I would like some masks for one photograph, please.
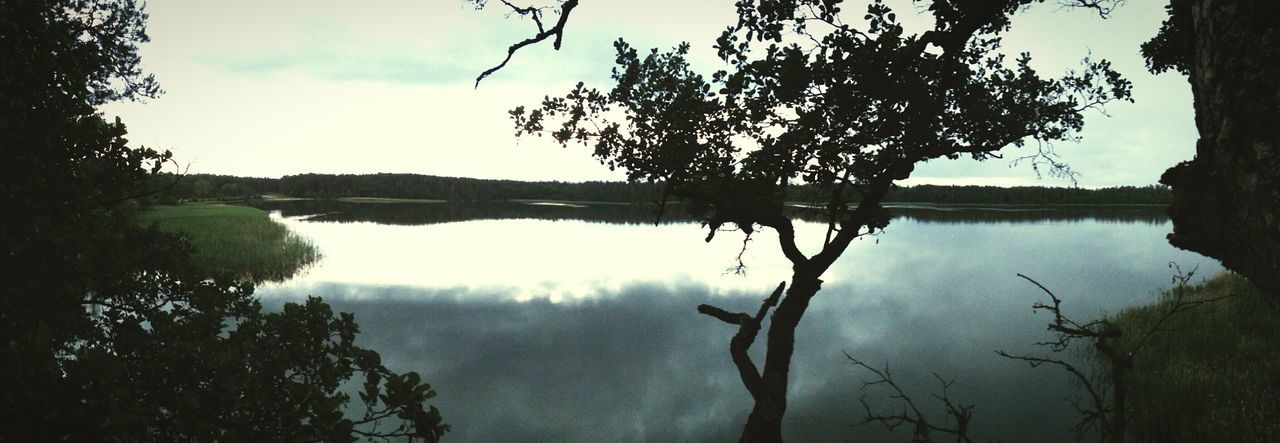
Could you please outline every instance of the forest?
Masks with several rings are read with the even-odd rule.
[[[155,200],[168,203],[217,199],[236,200],[272,194],[288,197],[325,199],[359,197],[441,200],[460,202],[515,200],[547,200],[593,202],[648,203],[662,199],[663,183],[589,181],[583,182],[494,180],[413,174],[375,174],[310,174],[288,175],[278,179],[205,174],[165,175],[155,177],[153,186],[164,189],[155,196]],[[1097,205],[1118,204],[1169,204],[1171,194],[1167,186],[1157,184],[1145,186],[1125,186],[1090,189],[1074,187],[1024,186],[1019,187],[922,185],[894,187],[885,198],[886,202],[913,203],[1020,205],[1065,204]],[[797,186],[789,190],[787,200],[796,203],[820,202],[831,191],[815,186]]]

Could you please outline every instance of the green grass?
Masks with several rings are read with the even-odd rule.
[[[291,232],[285,226],[270,220],[266,212],[252,207],[220,204],[186,204],[175,206],[156,206],[138,215],[139,222],[157,224],[161,230],[182,234],[190,240],[194,248],[193,259],[198,267],[209,275],[222,275],[259,281],[277,281],[287,279],[299,270],[316,261],[320,255],[313,244]]]
[[[343,197],[336,199],[339,201],[357,203],[442,203],[447,200],[431,199],[392,198],[376,197]]]
[[[1280,441],[1280,364],[1280,313],[1265,304],[1258,289],[1240,276],[1223,274],[1200,285],[1185,288],[1189,299],[1205,299],[1235,294],[1229,298],[1206,304],[1172,317],[1135,356],[1135,365],[1129,376],[1133,413],[1130,430],[1136,441],[1196,441],[1269,442]],[[1128,347],[1157,320],[1174,295],[1167,291],[1158,303],[1124,310],[1111,320],[1124,329]]]

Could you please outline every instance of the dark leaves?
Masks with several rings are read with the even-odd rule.
[[[895,12],[879,0],[867,6],[865,32],[839,22],[837,1],[742,0],[736,3],[740,21],[718,37],[713,47],[730,68],[713,73],[710,83],[692,71],[686,59],[687,43],[665,53],[654,50],[642,58],[621,39],[616,44],[615,86],[606,94],[579,84],[565,96],[546,99],[537,110],[512,110],[518,134],[548,131],[558,142],[594,145],[594,155],[611,168],[624,168],[632,180],[665,181],[715,206],[737,198],[723,194],[749,188],[769,199],[795,179],[828,185],[841,176],[854,185],[906,178],[914,163],[936,158],[990,158],[1007,146],[1021,146],[1027,141],[1072,140],[1083,125],[1082,111],[1099,108],[1112,100],[1130,100],[1130,85],[1104,61],[1086,61],[1082,72],[1047,80],[1030,67],[1030,55],[1024,54],[1010,67],[999,52],[999,33],[1008,27],[1009,16],[1030,2],[1026,0],[974,2],[934,1],[929,5],[935,19],[934,31],[921,35],[906,36]],[[822,21],[829,25],[823,34],[811,34],[803,22]],[[785,36],[809,44],[780,45]],[[765,187],[730,185],[735,182],[773,184]],[[560,124],[544,129],[546,119]]]

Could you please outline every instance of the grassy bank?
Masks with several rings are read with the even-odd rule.
[[[179,233],[189,238],[195,248],[194,259],[196,264],[211,275],[228,275],[260,281],[283,280],[319,258],[318,250],[308,241],[292,233],[284,226],[269,219],[267,212],[252,207],[218,204],[185,204],[176,206],[157,206],[140,214],[137,218],[144,223],[155,223],[164,231]]]
[[[1134,412],[1129,428],[1138,441],[1237,441],[1242,442],[1280,441],[1280,369],[1280,314],[1265,305],[1258,290],[1246,280],[1236,275],[1223,274],[1201,285],[1185,288],[1188,297],[1206,299],[1235,294],[1229,298],[1209,303],[1172,317],[1137,355],[1129,378]],[[1126,309],[1113,319],[1125,332],[1129,347],[1143,331],[1147,331],[1174,298],[1170,291],[1157,304]]]

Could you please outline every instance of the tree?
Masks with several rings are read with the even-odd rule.
[[[352,344],[358,328],[350,314],[335,315],[320,299],[285,306],[281,312],[265,313],[249,285],[195,273],[189,261],[190,246],[153,228],[139,227],[130,217],[136,198],[156,191],[145,187],[171,158],[169,152],[129,147],[123,123],[106,121],[95,107],[112,100],[150,98],[161,92],[152,77],[141,74],[136,44],[146,41],[145,14],[133,0],[13,0],[0,3],[0,57],[7,62],[0,74],[0,195],[0,388],[0,441],[165,440],[350,440],[357,436],[407,436],[435,440],[446,430],[437,411],[424,403],[435,393],[414,374],[396,374],[383,366],[374,352]],[[341,383],[357,375],[364,376],[365,415],[348,419],[341,413],[348,396],[338,389]]]
[[[249,197],[253,195],[253,190],[241,183],[233,183],[229,182],[224,184],[219,188],[218,197],[222,199],[233,199]]]
[[[1195,99],[1196,125],[1200,134],[1194,159],[1171,167],[1160,180],[1173,188],[1173,201],[1169,211],[1175,228],[1169,236],[1170,244],[1222,260],[1224,266],[1245,276],[1262,289],[1272,307],[1280,309],[1280,197],[1280,97],[1280,63],[1280,29],[1275,22],[1280,15],[1280,2],[1228,0],[1219,1],[1173,0],[1166,6],[1170,15],[1154,38],[1141,47],[1153,74],[1173,70],[1188,76]]]
[[[1082,112],[1116,100],[1130,100],[1130,85],[1104,61],[1085,60],[1081,72],[1045,80],[1030,65],[1029,53],[1009,61],[996,50],[1012,16],[1036,0],[931,1],[932,29],[909,35],[888,6],[877,0],[867,7],[862,28],[847,23],[839,0],[760,0],[737,2],[738,20],[714,44],[726,67],[707,78],[694,72],[687,61],[688,43],[667,52],[640,53],[620,39],[616,44],[615,87],[605,92],[580,84],[562,97],[548,97],[537,108],[511,110],[519,134],[549,135],[561,144],[587,144],[605,166],[624,169],[631,180],[664,183],[664,196],[679,196],[703,205],[708,242],[722,229],[736,228],[749,238],[761,227],[775,230],[780,250],[794,267],[789,283],[780,284],[753,315],[701,304],[698,311],[739,327],[729,345],[732,360],[755,403],[741,435],[743,441],[781,441],[789,372],[796,328],[822,283],[822,275],[855,240],[885,228],[889,221],[881,202],[897,180],[906,179],[920,161],[967,156],[980,160],[999,157],[1006,146],[1035,145],[1026,158],[1055,174],[1072,175],[1053,155],[1051,142],[1074,139],[1082,126]],[[782,209],[785,190],[800,183],[819,186],[825,193],[822,212],[827,228],[818,253],[807,254],[798,247],[792,220]],[[538,23],[537,42],[561,34],[569,9],[564,1],[556,27],[543,29],[540,9],[525,9],[502,2]],[[763,368],[747,354],[771,309]],[[1114,2],[1072,2],[1105,13]]]
[[[199,178],[194,181],[192,196],[195,198],[208,198],[213,196],[213,186],[206,178]]]

